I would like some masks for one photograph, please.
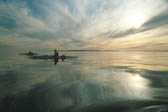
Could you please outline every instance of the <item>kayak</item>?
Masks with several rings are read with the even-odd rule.
[[[47,55],[43,55],[41,56],[32,56],[29,58],[34,59],[66,59],[77,58],[77,56],[67,56],[63,55],[61,56]]]
[[[19,55],[23,55],[30,56],[39,55],[35,53],[19,53]]]

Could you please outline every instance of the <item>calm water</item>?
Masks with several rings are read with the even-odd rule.
[[[53,60],[36,60],[30,59],[25,56],[11,55],[5,56],[1,56],[0,61],[0,112],[168,112],[168,52],[60,52],[63,54],[78,56],[78,59],[74,60],[65,60],[63,63],[60,59],[56,66]],[[51,52],[44,52],[40,54],[51,54]]]

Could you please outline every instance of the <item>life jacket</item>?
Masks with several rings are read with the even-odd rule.
[[[57,52],[55,49],[54,54],[54,56],[59,56],[58,50]]]
[[[56,56],[59,56],[59,54],[60,53],[56,52]]]

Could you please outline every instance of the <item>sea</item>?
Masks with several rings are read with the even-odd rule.
[[[15,53],[11,55],[0,56],[0,112],[168,112],[168,52],[121,51],[104,51],[100,52],[94,51],[63,51],[58,53],[60,55],[77,56],[77,58],[61,60],[57,60],[32,59],[27,56],[19,55]],[[43,52],[41,50],[38,55],[53,54],[52,50]]]

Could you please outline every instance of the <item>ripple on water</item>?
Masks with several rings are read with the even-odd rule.
[[[168,112],[168,105],[152,105],[154,106],[150,106],[142,108],[136,111],[137,112]]]

